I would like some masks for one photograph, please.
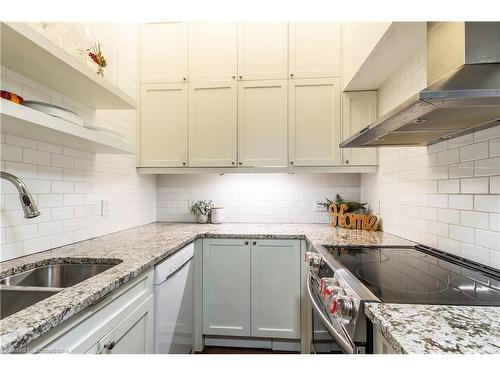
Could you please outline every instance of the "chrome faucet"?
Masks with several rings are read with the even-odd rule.
[[[0,171],[0,178],[4,179],[11,182],[17,189],[19,193],[19,196],[24,213],[25,218],[29,219],[34,218],[40,215],[40,213],[37,208],[26,186],[23,181],[16,176],[7,172]]]

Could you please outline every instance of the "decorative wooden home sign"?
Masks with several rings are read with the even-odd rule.
[[[329,211],[332,216],[332,226],[339,226],[343,228],[350,229],[358,229],[374,231],[377,230],[379,218],[375,215],[369,215],[357,214],[345,212],[348,208],[346,204],[340,204],[340,210],[336,203],[332,203],[329,207]]]

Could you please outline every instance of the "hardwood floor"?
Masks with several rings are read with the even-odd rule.
[[[269,349],[247,348],[225,347],[210,346],[206,346],[202,352],[198,352],[194,354],[299,354],[299,352],[281,351],[274,351]]]

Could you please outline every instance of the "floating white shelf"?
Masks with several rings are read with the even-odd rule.
[[[95,109],[135,109],[139,106],[137,100],[133,98],[102,77],[79,60],[56,45],[25,23],[1,23],[1,63],[6,66],[57,91],[66,96]]]
[[[30,108],[2,99],[0,99],[0,112],[1,116],[0,129],[3,132],[23,137],[35,139],[49,143],[58,144],[77,149],[89,152],[112,154],[135,154],[135,146],[126,143],[116,137],[102,132],[94,131]]]
[[[401,66],[405,62],[421,50],[426,46],[426,22],[393,22],[369,55],[360,67],[349,83],[345,86],[344,91],[353,91],[376,90],[380,88],[386,80],[392,76]]]
[[[137,169],[139,174],[213,174],[258,173],[292,173],[296,174],[303,173],[376,173],[379,167],[375,166],[333,166],[331,167],[205,167],[175,168],[169,167],[165,168],[157,167],[138,167]]]

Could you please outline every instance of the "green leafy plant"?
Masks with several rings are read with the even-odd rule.
[[[335,201],[331,201],[330,199],[326,198],[325,197],[325,201],[318,203],[320,205],[328,209],[329,206],[333,203],[337,204],[338,207],[342,204],[346,204],[347,206],[347,212],[354,212],[366,209],[366,207],[367,203],[362,203],[354,201],[344,201],[340,195],[336,193],[336,197]]]
[[[214,206],[211,200],[207,201],[201,200],[193,203],[190,209],[192,214],[203,215],[209,215],[211,211],[211,210]]]

